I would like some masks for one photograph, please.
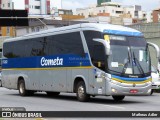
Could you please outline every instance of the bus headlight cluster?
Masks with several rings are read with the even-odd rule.
[[[113,88],[110,90],[114,93],[117,93],[117,90]]]

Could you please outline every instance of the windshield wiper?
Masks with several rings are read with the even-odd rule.
[[[134,61],[136,61],[137,66],[139,70],[143,75],[144,77],[145,75],[144,71],[139,62],[135,56],[134,51],[133,52],[133,57]]]
[[[127,61],[124,66],[122,70],[121,76],[123,76],[126,70],[126,67],[127,69],[129,62],[130,64],[130,60],[129,49],[128,51],[128,56]]]

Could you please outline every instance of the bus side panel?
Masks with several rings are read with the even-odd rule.
[[[86,87],[87,94],[89,91],[89,85],[88,87],[89,83],[88,85],[89,81],[89,73],[88,69],[72,69],[72,79],[73,81],[71,82],[73,85],[72,85],[74,88],[74,82],[75,79],[79,77],[83,79],[85,83]],[[73,91],[73,88],[72,89]]]
[[[73,70],[69,69],[67,71],[67,80],[65,81],[67,81],[66,85],[67,89],[67,92],[73,92],[73,86],[72,88],[74,80],[72,78],[72,71]]]
[[[94,84],[95,78],[95,73],[94,69],[89,69],[89,83],[88,81],[89,85],[88,87],[89,87],[88,91],[89,89],[88,93],[90,94],[93,94],[94,96],[94,86],[95,88]]]
[[[39,76],[40,80],[39,79],[40,83],[40,90],[45,91],[55,91],[62,92],[66,92],[66,87],[67,89],[66,84],[67,86],[66,82],[67,74],[67,70],[65,68],[63,69],[48,70],[44,70],[40,71],[40,78]]]
[[[39,82],[41,77],[40,76],[39,71],[31,70],[27,70],[29,71],[24,71],[24,75],[25,73],[26,75],[27,76],[25,80],[26,88],[26,89],[33,90],[38,90],[39,88]]]
[[[106,88],[107,90],[106,86],[106,82],[105,78],[101,78],[101,71],[96,68],[93,68],[92,71],[89,72],[89,77],[90,81],[89,79],[89,85],[90,89],[89,90],[90,94],[97,95],[105,95],[106,93]]]
[[[26,87],[27,90],[44,91],[50,91],[52,92],[57,91],[61,92],[64,91],[65,93],[66,89],[66,69],[62,70],[38,70],[28,71],[24,71],[25,74],[26,72],[27,79],[25,79]]]
[[[17,77],[18,79],[17,75],[16,73],[15,75],[16,71],[9,70],[5,71],[3,69],[2,74],[2,83],[3,87],[11,89],[17,89]]]

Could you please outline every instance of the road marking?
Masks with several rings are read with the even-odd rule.
[[[121,109],[125,109],[125,107],[114,106],[112,105],[102,105],[105,106],[115,108]]]

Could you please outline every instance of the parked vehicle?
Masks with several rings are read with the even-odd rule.
[[[156,69],[156,67],[152,65],[151,68],[152,84],[152,88],[151,95],[153,94],[153,91],[157,90],[156,91],[160,90],[160,82],[159,71],[160,70]]]

